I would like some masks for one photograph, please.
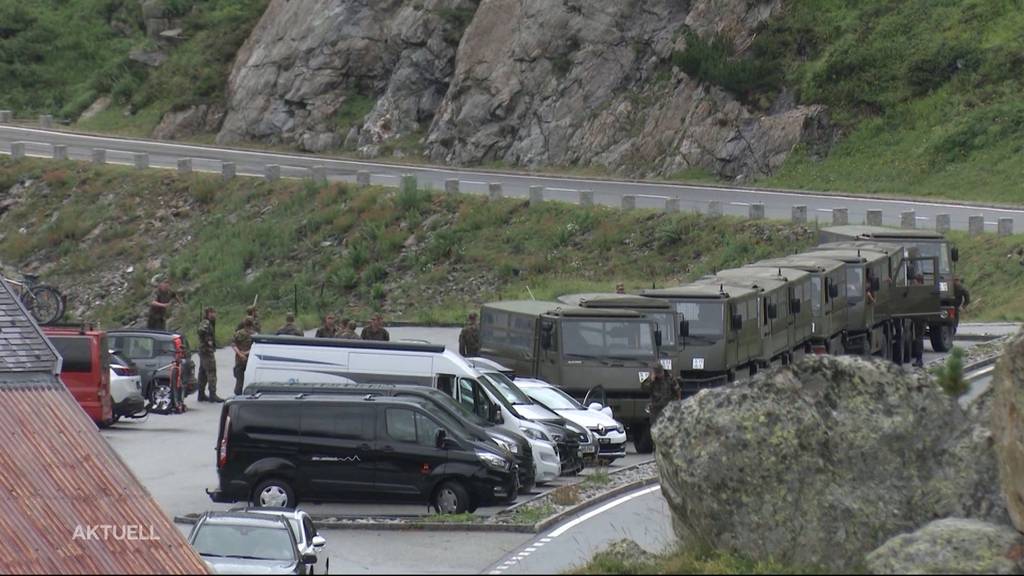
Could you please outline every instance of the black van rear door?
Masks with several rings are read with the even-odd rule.
[[[432,485],[432,471],[447,462],[448,455],[447,450],[437,448],[435,442],[437,430],[442,428],[450,436],[451,432],[423,412],[403,407],[385,407],[383,411],[383,421],[378,425],[380,436],[376,478],[377,490],[386,493],[428,496]]]
[[[365,493],[373,491],[376,465],[373,447],[373,435],[376,424],[376,407],[372,405],[338,405],[324,404],[303,407],[300,417],[301,425],[301,470],[312,493],[332,497],[341,497],[353,493]]]

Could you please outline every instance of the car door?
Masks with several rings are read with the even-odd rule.
[[[149,389],[155,372],[161,367],[160,360],[156,355],[155,339],[146,336],[125,335],[116,337],[121,343],[117,348],[121,350],[125,357],[135,363],[140,376],[144,396],[148,397]]]
[[[332,499],[343,498],[354,493],[368,493],[374,491],[375,473],[375,461],[373,445],[373,431],[375,426],[376,407],[371,405],[315,405],[304,407],[300,415],[301,436],[300,467],[311,493]]]
[[[379,438],[376,474],[376,487],[379,492],[394,494],[429,496],[432,472],[447,461],[447,450],[436,448],[435,441],[436,433],[440,428],[450,435],[450,431],[428,415],[410,407],[384,407],[382,420],[378,425]]]
[[[307,515],[303,513],[301,526],[303,535],[304,545],[303,553],[311,553],[317,555],[317,563],[311,567],[311,572],[316,573],[327,574],[329,570],[329,557],[326,552],[323,538],[319,536],[318,532],[311,518]]]

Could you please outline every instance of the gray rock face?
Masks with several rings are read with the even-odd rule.
[[[912,533],[898,536],[890,540],[867,557],[867,569],[874,574],[1020,574],[1024,566],[1021,561],[1024,556],[1024,537],[1011,527],[991,524],[975,520],[951,518],[935,521]]]
[[[218,131],[224,119],[225,113],[222,107],[215,105],[204,105],[192,106],[183,110],[167,112],[153,131],[153,138],[171,140],[183,138],[200,134],[210,134]]]
[[[997,367],[993,383],[994,393],[992,412],[992,427],[996,442],[1001,483],[1005,494],[1012,522],[1018,530],[1024,531],[1024,416],[1022,412],[1024,408],[1024,333],[1020,333],[1008,343]]]
[[[229,110],[217,142],[226,143],[249,139],[292,144],[313,152],[342,146],[353,123],[359,131],[351,144],[361,146],[375,145],[399,136],[425,131],[444,95],[454,68],[456,44],[461,33],[459,17],[469,18],[476,4],[468,0],[425,0],[417,3],[399,0],[273,0],[239,54],[229,80]],[[372,110],[364,117],[357,114],[364,111],[366,101]]]
[[[886,362],[847,357],[809,357],[792,366],[764,373],[745,384],[707,391],[685,401],[674,403],[663,413],[654,430],[663,493],[672,510],[675,529],[683,544],[735,551],[753,558],[771,558],[784,564],[846,570],[861,567],[865,555],[895,535],[915,529],[932,520],[952,516],[1009,524],[999,485],[992,438],[986,426],[971,419],[925,375],[913,373]]]
[[[313,151],[344,147],[370,156],[387,149],[386,142],[420,136],[429,159],[454,165],[498,161],[519,165],[598,165],[628,175],[668,175],[695,167],[730,177],[771,174],[798,143],[814,151],[824,153],[834,138],[827,111],[819,106],[780,106],[767,116],[744,106],[733,96],[671,68],[672,53],[685,45],[683,30],[731,38],[738,51],[748,47],[758,26],[779,10],[782,0],[593,0],[481,0],[425,0],[418,2],[395,0],[274,0],[238,56],[230,79],[228,115],[217,141],[224,143],[247,140],[292,144]]]

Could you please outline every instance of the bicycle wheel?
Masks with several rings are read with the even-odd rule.
[[[55,323],[63,316],[64,310],[64,304],[63,299],[58,291],[53,287],[46,285],[40,285],[31,288],[31,296],[34,301],[30,309],[31,312],[39,324],[44,325]]]

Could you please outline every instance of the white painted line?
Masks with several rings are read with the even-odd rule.
[[[534,552],[537,550],[536,547],[529,547],[524,550],[524,551],[530,553]]]
[[[730,205],[739,206],[750,206],[750,203],[742,202],[730,202]]]
[[[562,192],[578,192],[578,189],[570,188],[548,187],[547,186],[546,190]]]
[[[915,220],[921,221],[925,221],[930,219],[927,217],[917,216],[916,215]]]
[[[833,209],[823,208],[819,208],[815,210],[819,212],[826,212],[830,213],[833,212]]]
[[[535,542],[533,546],[537,548],[539,548],[545,546],[545,543],[543,542]]]
[[[551,542],[552,539],[547,537],[543,538],[541,538],[540,541],[542,543],[546,543]]]
[[[983,222],[987,225],[993,226],[997,226],[998,224],[997,222],[987,221]]]
[[[399,178],[399,176],[398,175],[390,174],[378,174],[374,173],[371,177],[382,178]]]
[[[461,182],[465,184],[472,185],[486,185],[489,183],[487,182],[480,181],[466,180],[462,180]]]
[[[580,524],[602,513],[634,499],[661,489],[659,485],[620,498],[606,504],[571,521],[565,524],[547,535],[551,538],[556,538]]]

